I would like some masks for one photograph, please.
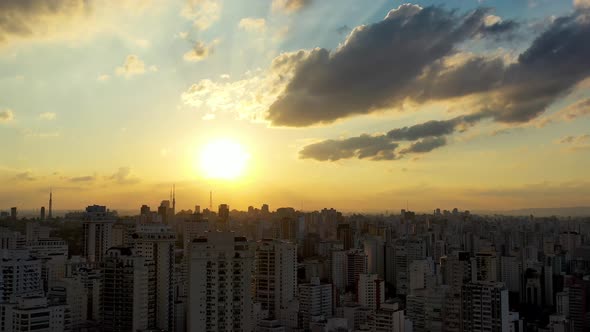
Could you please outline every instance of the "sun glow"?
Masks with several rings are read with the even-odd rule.
[[[230,140],[224,139],[208,143],[200,152],[200,167],[206,178],[232,180],[242,175],[246,167],[250,156],[240,144]]]

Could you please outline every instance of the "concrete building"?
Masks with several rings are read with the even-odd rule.
[[[508,291],[501,282],[478,281],[466,284],[462,289],[462,307],[463,331],[468,332],[483,331],[500,332],[509,330],[509,320]]]
[[[156,292],[155,297],[155,328],[164,329],[170,331],[174,330],[175,315],[174,313],[175,303],[174,292],[175,270],[174,264],[175,260],[174,251],[176,239],[176,234],[167,224],[141,224],[136,226],[136,232],[133,236],[132,244],[136,254],[152,261],[154,265],[154,288]]]
[[[285,308],[295,299],[297,290],[297,249],[295,244],[288,242],[277,240],[262,240],[257,243],[256,248],[255,273],[254,278],[255,302],[261,303],[262,310],[268,310],[269,314],[269,318],[277,318],[280,310]]]
[[[398,302],[394,302],[392,303],[385,303],[381,304],[380,308],[376,310],[371,316],[369,320],[371,329],[371,331],[376,332],[405,332],[405,323],[404,310],[400,306]]]
[[[313,278],[311,282],[307,284],[303,284],[299,286],[299,315],[303,329],[309,329],[310,322],[320,319],[326,319],[332,317],[333,313],[332,296],[332,284],[321,284],[319,278]]]
[[[209,232],[205,236],[193,240],[189,252],[189,262],[187,312],[187,331],[252,331],[255,325],[251,292],[252,276],[254,269],[254,244],[249,242],[243,237],[237,237],[231,232]]]
[[[20,297],[16,303],[12,304],[0,304],[0,331],[7,332],[64,332],[71,331],[70,308],[68,305],[49,305],[46,297]]]
[[[376,274],[360,274],[357,289],[358,303],[363,306],[370,308],[374,310],[378,309],[385,300],[385,285],[383,280]]]
[[[102,280],[100,296],[101,328],[107,331],[136,331],[151,328],[150,321],[148,313],[149,293],[155,291],[149,281],[150,275],[150,265],[145,257],[135,255],[132,248],[115,247],[108,250],[104,259],[101,264]]]

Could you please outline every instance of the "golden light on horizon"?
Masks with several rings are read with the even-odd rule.
[[[222,139],[210,142],[200,151],[200,169],[205,177],[213,179],[233,180],[243,175],[250,156],[241,144],[229,139]]]

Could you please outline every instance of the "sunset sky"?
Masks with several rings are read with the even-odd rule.
[[[308,210],[330,207],[346,211],[396,211],[407,206],[420,212],[436,208],[481,210],[590,205],[590,0],[462,0],[401,2],[392,0],[0,0],[0,211],[15,206],[28,210],[46,205],[50,185],[54,190],[54,209],[80,209],[92,203],[127,210],[147,204],[155,208],[176,183],[177,209],[208,205],[210,189],[214,191],[214,205],[225,203],[239,209],[269,203],[272,210],[285,205]],[[227,163],[244,167],[224,168]]]

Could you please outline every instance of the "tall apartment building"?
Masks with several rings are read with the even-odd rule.
[[[17,303],[20,297],[39,297],[44,296],[44,292],[42,278],[42,260],[32,257],[27,249],[15,249],[13,250],[0,250],[0,282],[2,287],[0,287],[0,303]]]
[[[326,319],[332,317],[333,313],[332,296],[332,284],[321,284],[319,278],[312,278],[311,282],[307,284],[301,284],[299,287],[299,315],[303,329],[309,329],[309,323],[318,318]]]
[[[160,224],[142,224],[136,226],[136,232],[133,236],[133,247],[137,255],[142,256],[154,263],[154,268],[153,277],[155,281],[154,285],[155,293],[155,324],[157,328],[172,331],[174,330],[175,315],[174,310],[175,268],[174,253],[176,238],[176,234],[168,225]]]
[[[149,293],[155,291],[149,280],[151,263],[144,257],[135,255],[131,248],[123,247],[116,247],[108,250],[101,265],[102,275],[100,310],[101,314],[101,329],[109,331],[136,331],[151,328],[148,317]]]
[[[380,278],[378,274],[360,274],[357,289],[358,303],[363,306],[368,307],[374,310],[378,309],[385,300],[385,286],[384,281]]]
[[[368,257],[363,251],[359,250],[352,250],[347,253],[347,265],[346,263],[347,271],[347,287],[352,287],[356,288],[356,284],[361,274],[366,274],[368,271]]]
[[[193,240],[188,253],[189,257],[187,313],[187,331],[252,331],[255,325],[251,290],[252,278],[252,273],[254,269],[254,244],[249,242],[243,237],[237,237],[231,232],[209,232],[204,236]]]
[[[86,208],[84,212],[75,212],[66,214],[66,219],[79,219],[83,220],[83,254],[89,263],[99,263],[106,252],[112,245],[112,227],[117,218],[117,214],[108,210],[105,206],[93,205]]]
[[[468,332],[484,331],[495,332],[509,331],[509,320],[508,291],[501,282],[480,281],[478,282],[472,282],[467,284],[462,287],[462,309],[463,331]]]
[[[288,242],[277,240],[270,240],[266,239],[258,242],[256,246],[255,275],[254,279],[255,285],[255,301],[261,304],[262,310],[268,310],[270,318],[278,318],[281,309],[287,308],[289,303],[295,299],[297,290],[297,249],[295,244]]]

